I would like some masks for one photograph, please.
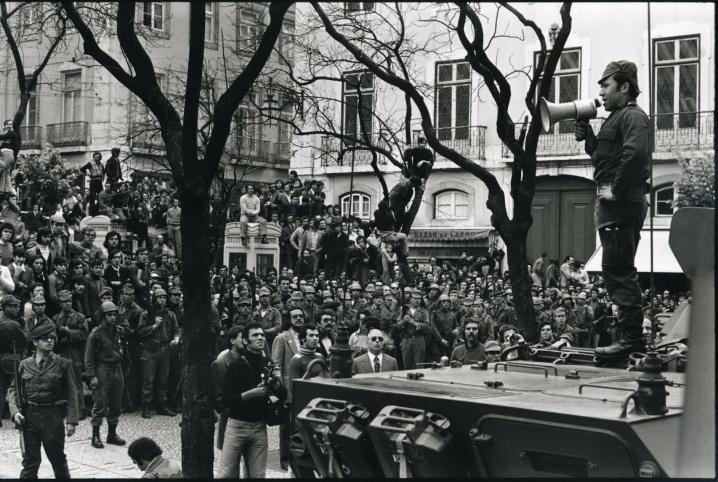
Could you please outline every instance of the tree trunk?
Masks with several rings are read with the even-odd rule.
[[[415,194],[412,203],[403,220],[402,225],[401,232],[408,236],[416,216],[421,205],[424,193],[423,187],[416,187],[415,190]]]
[[[183,242],[182,253],[183,267],[182,272],[184,299],[183,342],[183,407],[181,432],[183,471],[185,477],[208,479],[213,478],[213,467],[214,457],[213,440],[214,436],[212,382],[210,365],[213,360],[215,342],[211,322],[212,314],[210,304],[209,268],[210,264],[209,241],[209,193],[200,187],[198,182],[194,187],[179,189],[182,205],[181,230]]]
[[[519,331],[527,341],[537,340],[536,314],[534,310],[531,289],[532,281],[527,268],[528,262],[526,244],[527,231],[520,233],[513,233],[509,236],[502,237],[506,245],[514,307],[517,317]]]

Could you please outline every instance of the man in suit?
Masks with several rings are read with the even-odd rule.
[[[385,372],[398,370],[397,360],[384,353],[383,348],[386,336],[380,329],[370,329],[368,336],[367,346],[368,352],[360,356],[356,357],[353,361],[352,374]]]
[[[282,382],[283,386],[289,386],[289,364],[294,355],[299,352],[300,346],[299,337],[299,333],[304,325],[305,312],[299,307],[293,307],[289,310],[290,322],[290,327],[275,337],[272,347],[272,361],[279,366],[282,376]],[[291,428],[289,423],[285,423],[280,426],[280,464],[283,470],[287,470],[289,462],[289,440]]]

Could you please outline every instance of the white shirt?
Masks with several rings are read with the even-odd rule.
[[[383,358],[383,353],[376,355],[370,352],[366,353],[368,354],[371,366],[373,371],[376,373],[374,370],[374,362],[375,358],[378,358],[380,369],[381,369],[382,362]]]

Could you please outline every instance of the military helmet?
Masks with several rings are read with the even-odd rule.
[[[111,312],[117,312],[118,310],[117,306],[112,302],[111,301],[107,301],[102,303],[100,307],[100,311],[104,314]]]

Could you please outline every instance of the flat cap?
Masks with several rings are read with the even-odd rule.
[[[291,300],[297,301],[301,301],[303,298],[302,293],[299,291],[293,291],[291,295]]]
[[[488,353],[498,353],[502,350],[498,342],[494,340],[491,340],[486,342],[485,347],[485,351]]]
[[[47,323],[42,323],[34,328],[31,332],[30,335],[32,339],[36,339],[50,334],[55,332],[55,326],[53,323],[49,323],[45,322]]]
[[[241,297],[238,302],[239,305],[250,305],[251,307],[251,301],[249,298],[245,297]]]
[[[10,304],[20,304],[20,300],[14,296],[12,295],[5,295],[0,302],[0,306],[5,307]]]
[[[32,299],[32,304],[45,304],[46,302],[45,298],[41,295],[38,295],[33,298]]]
[[[72,293],[68,290],[62,290],[57,294],[57,299],[62,302],[63,301],[71,301],[72,299]]]
[[[606,67],[598,82],[599,84],[612,75],[619,73],[623,74],[628,78],[630,83],[632,83],[636,90],[638,90],[637,71],[637,67],[635,63],[625,60],[611,61]]]

